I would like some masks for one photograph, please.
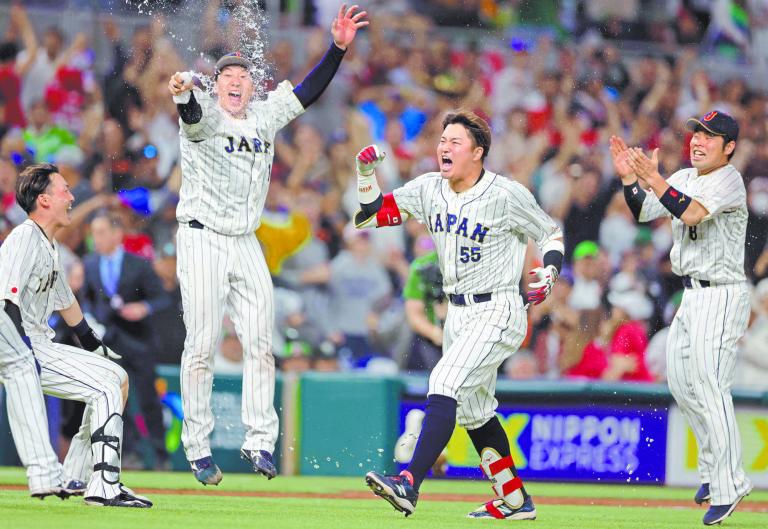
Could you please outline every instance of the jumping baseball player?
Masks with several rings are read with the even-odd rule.
[[[216,485],[223,479],[220,470],[211,457],[209,438],[214,422],[210,404],[212,385],[212,358],[219,339],[224,310],[228,310],[244,348],[243,400],[242,418],[247,431],[240,455],[251,462],[255,472],[273,478],[277,473],[271,457],[278,434],[278,418],[273,405],[275,377],[271,338],[274,315],[272,282],[254,231],[259,225],[270,179],[276,133],[315,101],[330,83],[358,29],[368,24],[365,11],[355,13],[358,7],[342,5],[332,26],[333,43],[319,64],[295,89],[289,81],[284,81],[263,101],[252,101],[254,86],[250,73],[251,63],[238,53],[226,55],[216,63],[214,97],[194,86],[190,74],[175,73],[168,84],[180,114],[182,165],[183,177],[177,214],[180,225],[177,236],[178,272],[187,334],[181,366],[181,386],[184,415],[182,441],[194,475],[201,483]]]
[[[382,195],[373,169],[385,157],[376,146],[365,147],[357,156],[358,192],[361,209],[354,220],[359,228],[400,225],[408,216],[426,224],[434,241],[446,293],[450,302],[444,330],[443,356],[431,373],[424,421],[411,462],[406,470],[394,477],[369,471],[365,481],[373,491],[407,516],[414,512],[421,482],[448,442],[457,422],[466,429],[481,459],[481,467],[492,483],[498,497],[468,514],[470,518],[535,519],[537,510],[519,478],[511,457],[508,439],[495,413],[497,402],[494,396],[498,366],[521,345],[526,332],[527,314],[518,288],[528,239],[534,239],[543,254],[544,266],[531,272],[537,277],[527,300],[535,304],[542,302],[551,291],[561,267],[564,248],[560,229],[540,208],[528,190],[512,180],[484,169],[483,163],[491,145],[490,130],[486,122],[471,112],[459,111],[446,116],[436,154],[440,171],[422,175],[388,195]]]
[[[120,483],[120,450],[122,435],[122,412],[127,394],[127,376],[124,370],[110,359],[120,357],[104,346],[88,325],[60,267],[58,246],[54,238],[55,231],[70,223],[69,212],[74,199],[66,182],[55,166],[48,164],[31,165],[19,174],[16,190],[17,203],[29,214],[29,220],[14,228],[0,248],[0,293],[5,313],[18,334],[14,350],[23,351],[18,345],[19,340],[31,344],[29,359],[17,363],[18,367],[28,369],[30,365],[39,364],[39,381],[43,392],[65,399],[80,400],[87,404],[81,430],[73,441],[64,466],[64,474],[89,480],[84,495],[88,505],[126,507],[151,507],[152,503],[146,498],[139,496]],[[55,309],[75,333],[85,349],[81,349],[51,342],[55,332],[48,326],[48,320]],[[43,440],[36,435],[34,439],[21,438],[19,450],[21,454],[39,451]],[[39,407],[42,401],[33,395],[28,402],[37,408],[27,409],[23,413],[45,415],[45,409]],[[47,486],[55,484],[55,476],[49,476]],[[38,460],[51,456],[41,451]]]
[[[690,118],[686,124],[694,131],[690,144],[691,168],[681,169],[665,180],[658,172],[657,149],[650,158],[637,148],[629,149],[621,139],[612,136],[610,143],[615,170],[624,184],[624,194],[629,207],[640,222],[647,222],[660,217],[670,217],[674,242],[670,257],[674,274],[680,276],[684,289],[682,303],[671,325],[667,341],[668,386],[694,433],[699,447],[698,466],[702,484],[694,499],[699,504],[709,501],[711,505],[703,519],[705,525],[717,524],[728,517],[752,488],[742,466],[741,443],[730,391],[736,360],[736,345],[745,332],[750,311],[749,295],[744,269],[744,256],[747,219],[746,191],[740,173],[728,162],[736,147],[739,128],[733,117],[714,110],[700,119]]]

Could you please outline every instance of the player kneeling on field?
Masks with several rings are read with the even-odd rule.
[[[31,356],[38,367],[40,384],[44,393],[67,399],[83,401],[86,405],[82,426],[72,442],[64,464],[64,475],[88,483],[84,490],[80,489],[88,505],[148,508],[153,503],[120,484],[120,460],[123,425],[122,413],[128,396],[128,380],[126,372],[112,360],[121,358],[104,345],[87,323],[79,305],[61,270],[58,244],[54,237],[58,229],[71,224],[70,213],[74,199],[65,180],[56,166],[49,164],[30,165],[19,175],[16,186],[16,200],[29,216],[28,220],[14,228],[0,248],[0,293],[3,309],[19,336],[29,349],[21,353]],[[54,332],[47,323],[55,309],[79,338],[82,349],[53,342]],[[42,443],[44,439],[29,439],[29,443]],[[44,408],[27,412],[45,414]]]

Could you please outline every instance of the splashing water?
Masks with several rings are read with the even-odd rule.
[[[202,27],[195,28],[186,35],[175,33],[167,24],[163,24],[163,29],[178,50],[185,50],[193,52],[202,59],[211,59],[215,63],[221,54],[238,51],[252,63],[250,73],[254,83],[254,97],[263,100],[266,96],[266,84],[271,78],[271,66],[266,64],[265,53],[268,42],[267,26],[269,21],[267,15],[259,6],[259,0],[223,0],[217,16],[217,34],[204,50]],[[184,18],[190,13],[199,14],[196,18],[202,24],[207,6],[207,0],[189,1],[182,5],[172,4],[166,0],[123,0],[140,14],[155,18],[165,13],[169,18],[175,15]],[[213,77],[202,72],[196,71],[189,67],[193,74],[200,82],[200,87],[211,94],[214,83]],[[215,50],[217,56],[211,57],[210,52]]]

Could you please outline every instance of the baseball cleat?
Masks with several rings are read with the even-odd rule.
[[[467,515],[467,518],[484,519],[530,520],[535,520],[537,515],[534,503],[533,502],[531,496],[528,496],[520,507],[516,508],[511,507],[503,499],[496,499],[482,505]]]
[[[204,485],[218,485],[223,478],[221,471],[217,465],[216,465],[211,456],[208,456],[197,460],[190,461],[190,466],[196,479]]]
[[[702,505],[703,503],[710,502],[711,499],[709,487],[709,483],[703,483],[695,494],[694,498],[695,504]]]
[[[396,476],[390,475],[384,475],[374,472],[368,472],[365,478],[368,487],[378,496],[389,502],[397,511],[404,513],[406,517],[414,513],[418,497],[418,492],[414,489],[408,476],[402,473]]]
[[[116,496],[112,498],[103,498],[96,496],[88,496],[84,498],[85,504],[93,506],[120,507],[143,508],[149,508],[154,505],[148,498],[138,495],[133,491],[121,483],[119,486],[121,492]]]
[[[70,494],[66,492],[62,485],[58,485],[38,490],[30,493],[30,497],[36,498],[42,500],[49,496],[54,496],[58,497],[63,500],[69,498]]]
[[[276,476],[277,472],[270,453],[264,450],[255,450],[241,449],[241,457],[251,463],[255,473],[264,475],[270,480]]]
[[[82,496],[86,492],[87,484],[81,481],[74,479],[72,479],[62,486],[62,490],[70,496]]]
[[[742,499],[751,493],[751,487],[750,490],[738,497],[732,504],[724,505],[711,505],[703,518],[704,525],[713,525],[718,524],[731,515]]]

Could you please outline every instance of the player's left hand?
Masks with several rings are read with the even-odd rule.
[[[637,177],[642,181],[649,185],[662,178],[658,171],[658,148],[654,149],[650,158],[639,148],[635,147],[628,150],[627,163]]]
[[[559,274],[555,266],[551,265],[545,267],[538,267],[530,271],[530,275],[535,276],[537,281],[528,285],[532,290],[528,292],[527,297],[528,303],[535,305],[542,303],[550,294]]]
[[[339,9],[337,17],[333,21],[331,30],[334,42],[339,48],[345,50],[354,39],[357,31],[360,28],[369,25],[369,21],[363,19],[367,13],[366,11],[361,11],[356,14],[354,12],[360,7],[357,5],[353,5],[347,9],[346,4],[342,4]]]

